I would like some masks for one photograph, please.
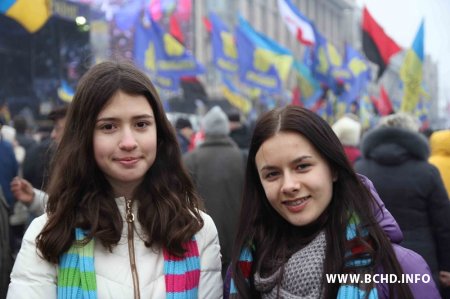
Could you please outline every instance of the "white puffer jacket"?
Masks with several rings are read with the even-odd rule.
[[[57,297],[57,266],[42,259],[37,253],[35,241],[36,237],[45,225],[47,218],[45,213],[33,221],[26,232],[11,275],[11,282],[9,286],[7,299],[33,298],[52,299]],[[133,298],[133,280],[130,265],[127,241],[127,224],[124,220],[122,236],[118,244],[111,253],[102,246],[100,242],[96,242],[94,254],[97,289],[98,299],[104,299],[115,298],[120,299]],[[201,269],[200,280],[198,289],[199,298],[222,298],[222,287],[220,247],[216,228],[210,216],[202,212],[205,226],[195,235],[200,256]],[[139,237],[143,235],[139,222],[135,221],[135,227],[134,242],[141,297],[143,299],[162,299],[166,298],[163,268],[164,260],[161,250],[156,252],[146,247]],[[117,198],[116,202],[123,217],[125,220],[125,203],[124,198]],[[136,216],[137,204],[132,207]]]

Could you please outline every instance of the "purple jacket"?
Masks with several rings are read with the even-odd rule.
[[[366,177],[362,175],[358,175],[360,179],[363,183],[370,191],[379,205],[374,207],[374,214],[377,221],[392,243],[394,251],[405,275],[408,274],[414,279],[415,274],[420,275],[420,278],[429,278],[428,283],[421,280],[408,284],[411,290],[414,298],[422,298],[437,299],[441,297],[432,277],[431,271],[423,258],[418,254],[397,244],[403,240],[403,235],[397,223],[389,211],[385,207],[374,187],[371,181]],[[388,283],[378,283],[377,286],[378,294],[380,299],[389,298],[389,287]],[[380,270],[378,274],[382,274]],[[429,275],[424,277],[423,275]]]
[[[390,212],[386,209],[384,204],[380,198],[374,186],[370,180],[366,177],[362,175],[358,174],[358,176],[363,184],[369,189],[372,195],[375,199],[377,203],[373,209],[375,218],[392,243],[396,243],[399,244],[403,239],[403,235],[401,231],[399,226]]]
[[[395,253],[405,275],[409,275],[410,279],[415,279],[415,275],[417,275],[417,281],[413,281],[409,286],[414,297],[418,299],[426,298],[429,299],[440,299],[441,296],[435,283],[428,265],[424,259],[420,255],[413,251],[396,244],[392,244]],[[378,283],[377,286],[378,294],[380,299],[389,299],[389,287],[387,283]]]

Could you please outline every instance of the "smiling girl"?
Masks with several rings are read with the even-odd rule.
[[[150,80],[133,65],[122,62],[104,62],[92,67],[81,79],[69,111],[65,131],[57,152],[48,191],[49,197],[46,214],[34,220],[26,233],[11,276],[7,298],[220,298],[222,293],[220,249],[216,229],[210,217],[201,211],[193,185],[182,164],[180,151],[174,131],[166,117],[158,95]]]
[[[361,278],[366,277],[374,278],[376,274],[393,274],[400,278],[403,273],[430,276],[428,267],[420,256],[397,245],[392,245],[389,239],[399,241],[393,219],[387,211],[383,211],[382,203],[375,199],[376,193],[371,193],[371,184],[367,179],[356,174],[346,157],[341,144],[329,125],[317,115],[306,109],[293,106],[271,110],[261,117],[256,124],[250,147],[243,198],[237,236],[233,252],[233,258],[225,285],[224,298],[371,298],[440,298],[433,282],[400,283],[396,284],[376,283]],[[330,274],[350,274],[360,275],[361,279],[357,281],[344,280],[340,282],[327,280]]]

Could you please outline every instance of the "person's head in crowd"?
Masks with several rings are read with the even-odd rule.
[[[8,125],[10,122],[10,117],[11,117],[9,109],[8,102],[6,98],[0,96],[0,118],[4,119],[3,120],[3,125]]]
[[[53,121],[53,128],[50,135],[53,141],[57,144],[61,143],[62,136],[63,136],[66,123],[66,116],[68,109],[68,105],[63,105],[65,106],[60,106],[55,108],[49,113],[48,118],[49,119]]]
[[[26,134],[28,128],[28,124],[26,118],[19,114],[17,114],[13,119],[13,125],[16,130],[16,133],[19,134]]]
[[[202,123],[203,121],[203,127],[206,137],[213,136],[225,136],[229,135],[230,131],[229,121],[227,116],[223,110],[219,106],[215,106],[207,112],[203,118]]]
[[[420,127],[420,123],[417,117],[409,113],[401,112],[385,116],[381,118],[380,119],[378,125],[380,127],[390,127],[399,128],[415,132],[419,132]]]
[[[235,111],[232,111],[227,114],[227,115],[230,125],[230,130],[232,131],[242,126],[241,120],[241,116],[239,112]]]
[[[192,125],[189,119],[181,117],[180,117],[176,120],[175,125],[176,130],[188,140],[192,137],[192,135],[194,132]]]
[[[362,126],[359,121],[350,115],[344,115],[332,125],[332,129],[339,139],[343,145],[356,147],[359,146],[361,135]]]

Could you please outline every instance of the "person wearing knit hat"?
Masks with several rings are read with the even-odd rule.
[[[230,131],[229,125],[229,121],[227,116],[219,106],[215,106],[211,108],[203,118],[203,128],[205,132],[205,135],[216,136],[227,136]]]
[[[240,204],[240,198],[243,187],[244,177],[244,167],[243,156],[240,150],[234,141],[229,136],[229,122],[226,114],[220,107],[215,106],[205,115],[202,121],[203,129],[205,133],[205,140],[196,148],[183,157],[185,163],[194,180],[198,191],[204,201],[204,205],[208,213],[214,221],[218,230],[222,256],[222,270],[225,271],[231,259],[231,250],[235,233],[235,225],[237,222]]]
[[[350,115],[345,115],[333,124],[332,127],[333,130],[338,137],[342,144],[344,148],[345,153],[349,160],[352,165],[354,165],[355,161],[360,158],[361,154],[359,147],[362,126],[357,120],[356,116]]]
[[[368,177],[373,183],[388,209],[392,214],[402,229],[404,235],[403,246],[420,254],[427,262],[432,272],[435,282],[439,286],[439,271],[450,272],[450,223],[448,219],[450,212],[450,202],[442,179],[438,169],[428,162],[430,151],[427,139],[418,132],[419,127],[417,118],[411,114],[403,113],[397,113],[381,118],[377,127],[366,133],[363,137],[361,144],[362,157],[355,164],[356,171]]]

